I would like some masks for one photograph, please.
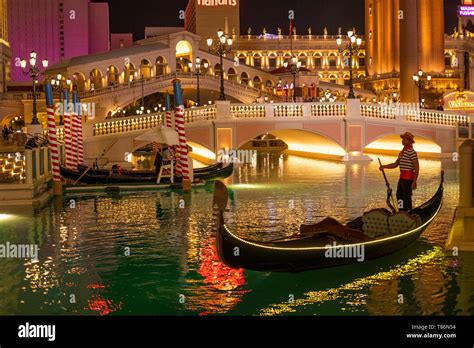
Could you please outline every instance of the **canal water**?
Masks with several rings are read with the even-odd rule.
[[[215,251],[212,215],[212,185],[195,189],[191,195],[183,197],[179,191],[112,194],[73,195],[54,200],[39,210],[12,211],[0,215],[0,243],[39,244],[39,260],[7,258],[0,259],[0,315],[41,315],[342,315],[474,315],[474,255],[466,253],[455,255],[444,247],[458,197],[456,162],[422,159],[419,187],[414,196],[414,204],[421,204],[435,192],[439,182],[441,169],[445,170],[446,182],[443,208],[423,236],[412,246],[385,258],[353,265],[294,274],[246,271],[229,269],[219,262]],[[291,234],[299,229],[300,224],[316,222],[327,216],[333,216],[343,223],[358,216],[364,211],[385,205],[386,188],[377,163],[351,165],[292,156],[260,156],[256,165],[239,167],[226,182],[231,190],[226,218],[231,228],[240,236],[262,240],[267,240]],[[396,186],[397,170],[387,171],[390,182]],[[394,161],[392,157],[380,157],[385,164]]]

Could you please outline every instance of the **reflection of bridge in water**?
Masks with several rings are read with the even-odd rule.
[[[357,160],[365,159],[364,153],[371,151],[376,142],[385,153],[398,153],[400,146],[399,134],[409,131],[415,135],[417,140],[416,146],[420,154],[429,157],[451,157],[457,150],[459,138],[471,136],[471,117],[430,110],[408,110],[400,116],[378,104],[362,103],[358,100],[348,100],[347,103],[276,103],[254,104],[232,104],[227,101],[219,101],[210,106],[187,109],[185,115],[187,138],[197,156],[214,157],[219,149],[237,149],[261,134],[271,133],[288,144],[289,153],[334,159]],[[164,123],[163,112],[131,117],[114,118],[103,122],[89,123],[85,124],[86,159],[105,158],[109,161],[119,162],[123,161],[124,153],[133,151],[146,144],[133,139],[146,131]]]

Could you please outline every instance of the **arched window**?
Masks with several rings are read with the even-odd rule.
[[[143,59],[141,62],[140,68],[141,76],[142,77],[145,79],[149,79],[151,76],[151,64],[149,60],[147,59]]]
[[[90,73],[91,90],[94,90],[99,89],[103,87],[102,82],[102,74],[100,70],[96,68],[97,69],[93,69]]]
[[[115,85],[119,83],[119,72],[117,68],[117,67],[113,66],[109,66],[107,70],[108,74],[108,85],[111,86]]]
[[[166,70],[166,61],[164,57],[160,56],[158,56],[155,62],[156,76],[160,76],[165,74]]]
[[[229,68],[228,73],[228,80],[233,81],[235,82],[237,79],[237,77],[235,69],[231,68]]]
[[[242,72],[241,77],[241,84],[245,85],[249,85],[249,77],[247,73],[246,72]]]
[[[260,77],[259,76],[255,76],[253,80],[253,84],[254,88],[261,89],[262,89],[262,81]]]

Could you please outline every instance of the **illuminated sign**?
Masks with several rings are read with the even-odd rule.
[[[463,4],[466,5],[472,5],[473,4],[472,0],[463,0]]]
[[[198,0],[197,3],[202,6],[236,6],[237,4],[237,0]]]
[[[474,6],[458,6],[458,15],[461,16],[474,16]]]
[[[452,92],[445,96],[445,101],[447,105],[446,109],[451,110],[474,110],[474,93],[466,91],[464,92]]]

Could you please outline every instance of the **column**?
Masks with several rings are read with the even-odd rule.
[[[419,99],[418,98],[419,95],[418,88],[413,81],[413,74],[418,71],[418,41],[417,10],[417,3],[412,0],[400,0],[400,10],[403,11],[403,19],[400,20],[400,95],[402,103],[418,103]]]

